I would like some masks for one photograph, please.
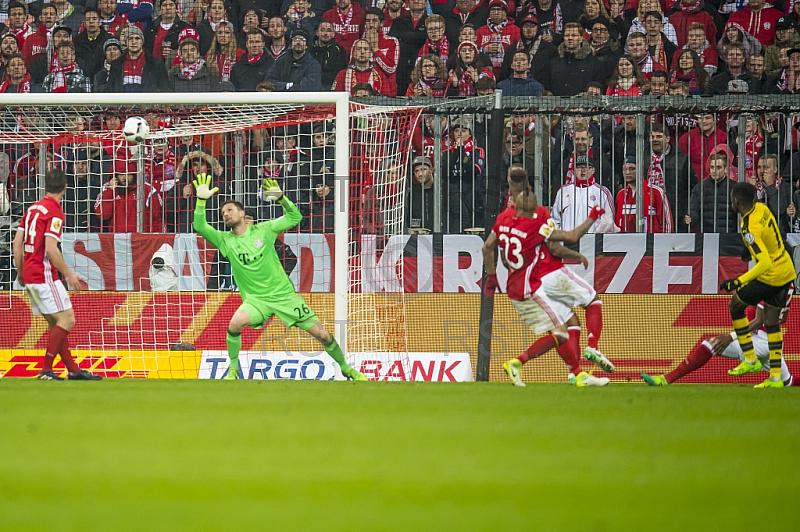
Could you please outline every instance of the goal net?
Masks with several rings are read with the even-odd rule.
[[[68,174],[68,190],[62,204],[67,218],[62,250],[69,266],[86,279],[85,289],[72,297],[78,322],[70,337],[81,366],[108,376],[177,378],[198,375],[219,379],[226,373],[225,329],[240,300],[228,261],[192,230],[195,196],[191,183],[197,173],[208,172],[221,193],[207,204],[207,217],[211,226],[224,230],[218,211],[223,198],[242,203],[250,223],[258,223],[281,216],[283,208],[267,199],[259,186],[265,178],[274,178],[303,214],[303,222],[278,238],[274,246],[292,282],[324,325],[345,348],[349,362],[375,379],[408,379],[410,374],[405,320],[403,230],[411,135],[422,108],[370,106],[349,102],[345,94],[223,93],[215,94],[148,94],[147,101],[131,102],[129,95],[60,95],[57,101],[48,95],[14,95],[3,98],[0,167],[8,160],[6,186],[11,207],[0,215],[0,308],[13,309],[24,299],[16,283],[10,243],[22,212],[44,195],[44,173],[58,167]],[[337,378],[338,368],[308,335],[288,330],[274,317],[262,328],[243,332],[242,376],[246,378]],[[46,331],[21,319],[12,333],[19,357],[34,357]],[[147,141],[136,146],[126,141],[121,128],[130,116],[144,117],[152,130]]]

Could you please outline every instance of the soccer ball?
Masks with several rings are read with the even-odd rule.
[[[123,129],[123,133],[126,139],[131,143],[138,144],[146,140],[150,132],[149,124],[141,117],[130,117],[125,122]]]

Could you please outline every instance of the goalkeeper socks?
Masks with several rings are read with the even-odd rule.
[[[325,351],[339,364],[340,368],[345,369],[350,367],[345,360],[343,352],[337,341],[331,335],[329,344],[323,344]]]
[[[779,325],[766,326],[769,351],[769,357],[770,369],[769,367],[770,380],[776,381],[781,380],[782,366],[782,359],[783,337],[782,332]]]
[[[53,363],[56,355],[61,352],[63,344],[69,331],[59,326],[55,325],[49,332],[47,345],[42,372],[53,371]]]
[[[755,353],[750,332],[748,331],[749,325],[749,321],[742,311],[742,315],[733,318],[733,324],[736,335],[746,361],[750,364],[755,364],[757,359]]]
[[[602,300],[596,299],[586,307],[585,319],[588,336],[588,346],[592,348],[597,348],[602,330]]]
[[[72,357],[71,352],[69,345],[69,340],[68,336],[64,338],[62,343],[62,347],[59,353],[62,360],[67,368],[68,372],[73,375],[78,373],[80,369]]]
[[[689,373],[698,369],[707,363],[711,358],[713,353],[709,341],[704,341],[699,345],[672,371],[664,375],[666,381],[670,384]]]
[[[554,334],[548,334],[535,342],[525,351],[516,358],[523,364],[524,364],[531,359],[536,358],[553,348],[558,346],[559,340]],[[561,342],[566,343],[566,339],[561,339]]]
[[[241,333],[235,333],[228,330],[227,333],[226,340],[228,353],[230,360],[230,364],[229,371],[234,370],[237,374],[239,369],[238,359],[241,346]]]

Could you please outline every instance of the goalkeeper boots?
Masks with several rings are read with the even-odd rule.
[[[584,352],[584,358],[594,363],[600,367],[603,371],[607,373],[611,373],[615,371],[615,367],[612,362],[607,359],[597,348],[587,347]]]
[[[768,378],[760,384],[754,386],[754,388],[783,388],[785,383],[781,380],[774,381]]]
[[[62,381],[65,379],[57,375],[52,371],[46,371],[48,372],[44,372],[40,373],[37,377],[37,380],[47,380]]]
[[[728,375],[735,376],[741,376],[750,373],[756,373],[762,370],[762,363],[757,358],[754,364],[749,363],[745,360],[741,362],[738,366],[731,370],[728,370]]]
[[[225,380],[236,380],[240,377],[238,375],[239,371],[239,367],[238,360],[234,361],[231,361],[227,374],[222,378]]]
[[[522,365],[520,360],[515,358],[508,361],[503,364],[503,368],[506,372],[512,382],[516,386],[525,387],[525,383],[521,379],[521,373]]]
[[[662,386],[660,387],[666,386],[669,384],[666,380],[665,375],[656,375],[652,376],[645,373],[641,373],[641,377],[644,381],[646,383],[650,386]]]
[[[584,371],[580,373],[576,376],[576,387],[599,386],[605,386],[609,383],[609,379],[604,377],[599,378],[592,375]]]
[[[345,367],[347,368],[342,368],[342,372],[343,376],[349,380],[358,381],[368,381],[369,379],[362,373],[349,366]]]
[[[99,375],[95,375],[84,369],[80,369],[76,374],[69,373],[68,378],[70,380],[81,380],[98,381],[103,379],[103,377]]]

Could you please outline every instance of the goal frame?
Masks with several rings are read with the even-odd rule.
[[[334,221],[334,330],[338,343],[347,355],[347,329],[349,278],[348,255],[350,154],[349,93],[345,92],[196,92],[192,93],[94,93],[86,94],[74,93],[60,94],[40,93],[18,94],[0,94],[0,106],[60,107],[77,106],[117,106],[128,107],[140,105],[145,106],[222,106],[284,104],[295,104],[299,107],[309,104],[333,104],[335,108],[335,134],[337,140],[334,147],[334,170],[335,174],[334,191],[337,204]]]

